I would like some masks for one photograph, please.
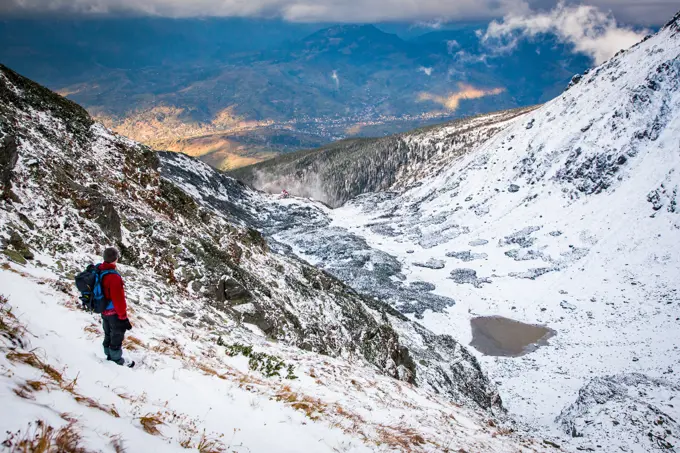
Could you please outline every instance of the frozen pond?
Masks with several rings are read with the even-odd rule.
[[[493,356],[518,357],[531,352],[542,346],[547,345],[547,340],[555,335],[555,331],[545,326],[529,324],[498,316],[475,317],[471,320],[472,340],[470,345],[483,354]]]

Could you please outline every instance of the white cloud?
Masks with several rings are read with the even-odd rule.
[[[460,44],[455,40],[449,40],[445,43],[447,43],[447,50],[449,54],[452,54],[454,50],[460,48]]]
[[[468,64],[473,64],[482,63],[488,66],[488,62],[487,61],[489,57],[486,53],[469,53],[463,50],[460,50],[453,55],[456,62],[467,65]]]
[[[339,88],[340,84],[340,80],[339,78],[336,70],[333,70],[332,74],[331,75],[331,79],[335,82],[336,88]]]
[[[499,51],[508,51],[513,49],[522,37],[534,37],[541,34],[550,33],[554,34],[563,42],[572,44],[575,50],[591,57],[598,64],[608,59],[621,49],[625,49],[640,41],[649,31],[644,30],[640,31],[618,24],[613,15],[604,12],[596,7],[583,5],[569,6],[560,1],[554,9],[548,12],[527,12],[523,14],[510,14],[505,16],[502,21],[491,21],[482,39],[487,45],[495,48]]]
[[[428,76],[431,76],[433,69],[432,67],[428,67],[420,66],[418,69],[418,71],[422,72]]]

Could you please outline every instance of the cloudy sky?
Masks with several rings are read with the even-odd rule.
[[[528,11],[548,11],[555,7],[559,0],[0,0],[0,15],[62,12],[69,14],[136,14],[175,17],[218,16],[253,16],[280,17],[290,21],[323,22],[439,21],[446,21],[499,18],[510,14],[516,16],[526,15]],[[596,6],[606,12],[610,12],[620,22],[648,25],[657,25],[667,22],[680,6],[677,0],[583,0],[584,4]]]

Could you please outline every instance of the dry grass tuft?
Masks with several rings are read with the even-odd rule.
[[[57,429],[54,442],[57,452],[74,453],[87,451],[83,448],[79,447],[81,443],[81,436],[76,430],[74,424],[70,424],[58,430]]]
[[[18,388],[13,389],[14,393],[18,396],[25,399],[35,399],[32,393],[38,392],[44,389],[48,386],[48,383],[40,381],[34,380],[28,380]]]
[[[14,433],[8,432],[6,438],[1,445],[11,452],[24,453],[88,453],[88,450],[80,446],[82,442],[82,437],[78,432],[74,423],[70,423],[62,428],[56,429],[39,420],[34,423],[30,423],[27,429],[23,434],[20,430]]]
[[[190,437],[181,437],[178,442],[181,447],[185,449],[191,449],[192,447],[192,438]]]
[[[214,376],[220,378],[218,379],[227,380],[227,376],[224,375],[219,373],[215,370],[214,369],[207,366],[199,363],[200,364],[196,364],[196,367],[204,373],[208,375]]]
[[[12,344],[23,346],[22,338],[26,331],[25,327],[20,324],[12,312],[10,308],[7,308],[8,303],[8,299],[0,294],[0,334],[10,340]]]
[[[370,442],[369,438],[364,430],[368,423],[358,414],[351,412],[336,404],[333,408],[336,414],[350,423],[344,426],[339,423],[335,424],[342,429],[346,433],[360,436],[366,443]]]
[[[124,347],[129,350],[148,349],[148,347],[146,344],[136,337],[135,337],[131,335],[125,338]]]
[[[94,335],[97,336],[101,335],[101,329],[99,325],[93,323],[86,326],[82,329],[86,332]]]
[[[288,386],[282,386],[273,399],[288,404],[295,409],[304,412],[307,417],[314,421],[318,420],[321,414],[326,412],[327,405],[317,398],[310,397],[305,395],[301,395],[295,392]]]
[[[123,441],[120,435],[116,435],[111,437],[111,441],[110,444],[113,449],[115,453],[125,453],[126,451],[124,447]]]
[[[104,405],[89,397],[86,397],[78,394],[74,394],[74,399],[80,404],[82,404],[88,407],[97,409],[110,415],[118,419],[120,416],[118,412],[114,406],[108,406]]]
[[[253,375],[243,374],[245,373],[241,373],[238,377],[237,382],[239,383],[239,387],[252,392],[256,391],[256,386],[267,387],[268,383],[257,377]]]
[[[69,382],[64,382],[61,386],[62,389],[70,393],[75,393],[75,387],[77,384],[79,373],[74,379]]]
[[[132,400],[133,398],[133,396],[127,393],[123,392],[116,392],[116,395],[120,398],[126,400]]]
[[[223,453],[226,451],[226,447],[224,445],[220,440],[208,438],[204,431],[196,448],[200,453]]]
[[[150,350],[160,354],[167,355],[171,355],[176,357],[180,359],[184,359],[185,357],[184,351],[180,348],[179,344],[173,339],[169,338],[165,338],[158,341],[160,343],[150,348]]]
[[[12,351],[6,354],[7,359],[13,362],[19,362],[41,370],[54,382],[60,385],[63,384],[64,380],[62,373],[58,371],[53,367],[45,363],[33,352],[24,353],[24,352]]]
[[[148,414],[144,416],[139,418],[141,424],[144,430],[148,433],[152,435],[160,435],[161,433],[157,427],[164,424],[164,423],[159,412],[155,414]]]
[[[47,387],[47,384],[43,382],[39,381],[31,380],[26,381],[26,385],[32,389],[34,391],[40,391]]]
[[[77,422],[77,418],[75,418],[72,414],[65,412],[60,414],[60,417],[64,420],[70,423],[75,423]]]
[[[398,448],[402,451],[411,451],[415,447],[419,447],[427,443],[427,442],[422,435],[412,428],[400,426],[395,427],[391,426],[379,425],[377,429],[378,436],[382,444],[388,445],[394,448]]]
[[[19,397],[25,399],[35,399],[31,391],[24,385],[21,386],[13,389],[13,392]]]

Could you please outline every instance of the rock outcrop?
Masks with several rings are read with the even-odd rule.
[[[680,409],[674,400],[680,391],[680,387],[662,379],[652,378],[642,373],[595,377],[579,390],[578,397],[574,403],[564,409],[557,420],[566,433],[577,440],[582,439],[580,449],[597,447],[588,442],[588,438],[598,438],[599,447],[607,451],[637,451],[641,449],[645,451],[672,451],[680,442]]]

